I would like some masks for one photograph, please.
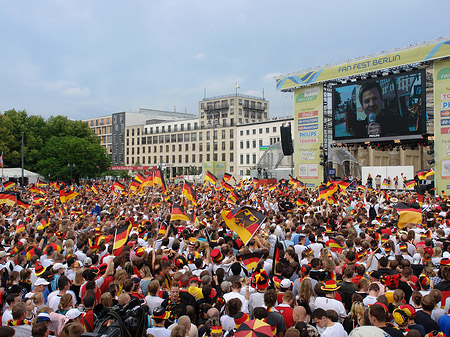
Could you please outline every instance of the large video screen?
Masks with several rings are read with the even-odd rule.
[[[426,133],[426,108],[425,75],[424,69],[410,72],[394,74],[390,76],[373,78],[344,84],[333,87],[332,96],[333,126],[333,139],[342,142],[382,141],[417,138]]]

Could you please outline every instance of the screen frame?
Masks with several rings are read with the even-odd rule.
[[[379,76],[365,79],[361,79],[354,82],[338,84],[332,87],[331,101],[332,133],[332,140],[336,143],[343,143],[347,144],[349,143],[386,142],[397,140],[401,140],[422,139],[427,133],[426,127],[428,118],[426,108],[426,69],[417,69],[410,71],[397,73],[384,76]],[[421,119],[420,128],[421,131],[407,135],[388,136],[378,137],[353,138],[348,136],[342,137],[335,137],[335,131],[336,124],[335,115],[335,109],[333,105],[333,99],[335,94],[335,90],[342,87],[347,87],[351,85],[361,85],[368,82],[377,81],[382,79],[397,78],[401,76],[421,73],[421,100],[422,112],[426,117]]]

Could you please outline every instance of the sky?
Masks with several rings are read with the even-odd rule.
[[[21,0],[0,0],[0,111],[25,109],[29,115],[40,115],[44,117],[63,115],[73,119],[86,119],[122,111],[138,111],[139,107],[192,113],[198,115],[198,102],[203,99],[205,92],[207,97],[234,93],[238,82],[240,93],[265,97],[270,103],[270,116],[293,116],[293,95],[276,91],[274,76],[291,73],[410,45],[450,35],[448,20],[450,1],[386,0],[373,1],[235,0],[218,1],[188,0],[137,0],[131,1],[101,0],[52,0],[29,1]]]

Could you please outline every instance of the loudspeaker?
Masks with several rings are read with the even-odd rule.
[[[289,125],[287,126],[280,126],[281,140],[283,154],[287,156],[288,155],[292,155],[294,151],[293,146],[291,131],[291,126]]]

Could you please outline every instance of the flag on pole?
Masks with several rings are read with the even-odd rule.
[[[408,203],[397,203],[394,207],[400,214],[397,225],[399,229],[403,229],[408,223],[418,224],[422,223],[422,210],[420,206],[416,203],[406,204]]]
[[[205,175],[205,181],[209,181],[213,186],[216,184],[217,178],[214,174],[209,171],[207,171]]]
[[[257,266],[261,259],[263,255],[261,252],[251,252],[253,253],[244,254],[236,257],[245,265],[245,266],[250,273],[251,274],[252,272]]]
[[[196,200],[197,198],[195,189],[192,183],[189,182],[185,180],[184,183],[183,188],[182,195],[186,197],[186,199],[191,201],[195,204],[196,204]]]
[[[164,175],[160,167],[159,166],[155,173],[153,182],[155,186],[158,186],[162,188],[163,194],[165,194],[167,189],[166,186],[164,178]]]
[[[121,249],[126,243],[128,239],[128,236],[132,228],[132,226],[131,222],[127,221],[125,223],[116,229],[116,231],[114,240],[113,249],[115,254],[113,255],[116,255],[116,250],[120,249],[120,253],[121,253]]]
[[[2,153],[0,157],[0,165],[3,170],[3,164],[4,166],[3,159],[3,150]]]
[[[331,196],[338,190],[339,186],[340,185],[332,184],[328,186],[320,186],[319,189],[319,199],[327,199]]]
[[[181,220],[189,221],[190,219],[186,214],[184,210],[183,206],[177,203],[173,203],[172,207],[172,211],[170,221]]]
[[[274,249],[273,262],[272,271],[272,275],[275,275],[276,270],[277,266],[280,262],[281,259],[280,254],[279,240],[278,237],[277,238]]]
[[[266,218],[264,214],[255,209],[248,206],[240,207],[231,210],[222,210],[221,214],[227,226],[239,236],[245,245],[247,244],[265,220]]]

